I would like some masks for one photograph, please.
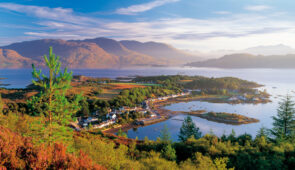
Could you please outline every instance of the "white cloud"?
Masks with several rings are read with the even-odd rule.
[[[168,3],[171,3],[181,1],[179,0],[156,0],[146,3],[137,5],[133,5],[126,8],[121,8],[116,10],[117,15],[118,14],[129,15],[133,15],[138,13],[147,11],[160,6],[164,5]]]
[[[61,7],[55,8],[43,7],[39,6],[23,5],[11,3],[0,3],[0,8],[3,8],[11,11],[28,14],[29,15],[35,16],[39,18],[43,18],[47,19],[56,20],[73,23],[82,23],[93,22],[96,20],[93,20],[87,17],[79,16],[74,15],[72,9],[60,8]]]
[[[255,5],[251,6],[246,6],[245,9],[251,11],[263,11],[268,9],[272,9],[271,8],[270,6],[262,5]]]
[[[8,9],[17,12],[24,13],[40,19],[33,23],[39,26],[23,32],[27,36],[26,40],[42,38],[82,39],[86,38],[105,37],[111,37],[119,40],[128,39],[132,39],[142,41],[156,41],[169,43],[179,48],[201,50],[230,49],[241,49],[258,45],[268,45],[281,43],[289,45],[295,44],[295,21],[291,20],[283,19],[286,14],[282,13],[266,14],[233,14],[220,17],[202,19],[174,17],[147,21],[143,20],[131,22],[108,20],[101,20],[100,18],[86,17],[82,14],[78,14],[70,9],[41,7],[35,6],[28,6],[22,5],[21,8],[16,4],[4,5],[0,3],[0,8]],[[14,41],[24,40],[24,36],[20,37],[15,37]],[[0,43],[7,42],[7,39],[0,39]],[[57,13],[51,15],[53,11]]]
[[[33,36],[44,37],[51,37],[52,35],[51,33],[41,32],[25,32],[24,34]],[[56,38],[64,38],[66,37],[75,38],[79,37],[79,35],[71,34],[66,34],[62,32],[60,33],[56,33],[55,31],[54,36]]]
[[[227,15],[232,13],[228,11],[217,11],[213,12],[213,13],[221,15]]]

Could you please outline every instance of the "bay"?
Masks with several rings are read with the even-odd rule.
[[[236,77],[266,85],[260,89],[266,89],[272,96],[271,98],[272,102],[265,104],[239,104],[233,105],[229,104],[211,103],[198,101],[194,101],[186,103],[179,103],[166,106],[167,109],[178,111],[185,111],[203,109],[210,111],[236,113],[259,119],[259,123],[248,124],[244,125],[228,125],[221,123],[212,122],[198,117],[192,117],[194,122],[200,129],[203,134],[212,132],[218,136],[231,133],[233,128],[237,135],[248,133],[255,136],[260,127],[272,128],[272,118],[275,114],[281,97],[287,94],[293,95],[295,90],[295,69],[226,69],[204,68],[190,68],[186,67],[164,68],[145,68],[123,69],[72,69],[74,75],[82,75],[96,77],[102,77],[113,78],[124,76],[133,76],[138,75],[142,76],[161,75],[173,75],[177,74],[186,75],[200,75],[210,77]],[[161,130],[165,124],[167,125],[174,141],[176,141],[182,122],[186,115],[178,115],[168,120],[152,125],[128,130],[127,134],[131,138],[137,137],[142,140],[146,135],[150,139],[155,140],[159,135]],[[24,88],[31,83],[32,78],[31,73],[32,69],[0,69],[0,78],[7,78],[1,81],[5,84],[11,84],[6,88]]]

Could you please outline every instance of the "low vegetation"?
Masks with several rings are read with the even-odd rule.
[[[244,80],[237,78],[231,77],[215,78],[211,78],[200,76],[189,76],[179,75],[175,75],[173,76],[160,76],[142,77],[138,77],[132,80],[135,82],[148,83],[162,84],[164,86],[172,88],[173,87],[183,88],[190,89],[197,89],[210,91],[210,90],[214,91],[226,89],[229,90],[238,90],[245,91],[248,89],[256,88],[262,86],[254,82]]]

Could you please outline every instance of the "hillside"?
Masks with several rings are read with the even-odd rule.
[[[141,66],[175,66],[194,61],[200,61],[200,58],[197,57],[166,44],[153,42],[142,43],[137,41],[118,41],[106,38],[94,38],[96,39],[75,40],[47,39],[20,42],[1,47],[3,49],[9,49],[10,56],[1,54],[4,62],[0,66],[2,68],[17,68],[30,67],[31,63],[39,64],[43,59],[42,55],[47,54],[49,46],[53,46],[54,53],[61,57],[61,60],[64,65],[73,68],[115,68]]]
[[[292,48],[292,47],[281,44],[277,44],[279,45],[263,46],[259,46],[248,48],[244,50],[244,53],[248,53],[256,55],[280,55],[293,54],[295,53],[295,49]]]
[[[15,43],[8,46],[2,48],[11,49],[17,51],[21,55],[27,58],[40,62],[43,60],[43,55],[48,53],[49,46],[52,46],[54,50],[54,53],[61,57],[60,59],[64,65],[73,68],[105,68],[109,65],[118,66],[118,57],[112,55],[106,52],[100,47],[93,43],[75,42],[71,42],[63,40],[44,39],[42,40],[28,41],[19,43]]]
[[[295,54],[283,55],[262,56],[262,55],[240,54],[233,54],[231,55],[226,55],[223,57],[216,59],[211,59],[206,61],[189,63],[187,66],[198,67],[206,67],[227,68],[295,68]]]
[[[33,61],[32,59],[26,58],[20,55],[20,54],[13,50],[5,49],[0,49],[0,68],[20,68],[20,67],[24,68],[31,67],[31,64],[34,63],[36,64],[38,62]]]
[[[124,66],[141,65],[165,65],[169,62],[165,60],[158,60],[157,58],[144,54],[143,54],[127,49],[124,45],[117,41],[112,39],[104,38],[97,38],[93,39],[87,39],[79,41],[78,42],[94,43],[105,50],[107,52],[114,55],[119,57],[120,64]]]
[[[168,60],[172,64],[183,64],[189,62],[198,61],[202,60],[202,58],[196,55],[191,54],[185,51],[180,50],[173,47],[167,44],[155,42],[147,42],[143,43],[138,41],[134,41],[124,40],[119,42],[121,42],[125,47],[131,50],[148,55],[153,56],[159,59],[164,59]]]

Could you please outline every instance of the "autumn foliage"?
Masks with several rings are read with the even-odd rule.
[[[23,137],[15,133],[4,127],[0,126],[0,169],[53,169],[106,169],[99,165],[94,164],[92,161],[85,153],[81,152],[77,155],[66,153],[66,148],[64,145],[55,143],[51,146],[39,145],[41,146],[34,146],[29,138]]]
[[[126,89],[139,88],[143,88],[147,86],[143,85],[142,85],[130,83],[113,83],[109,85],[112,85],[112,89],[121,89],[119,90]]]

